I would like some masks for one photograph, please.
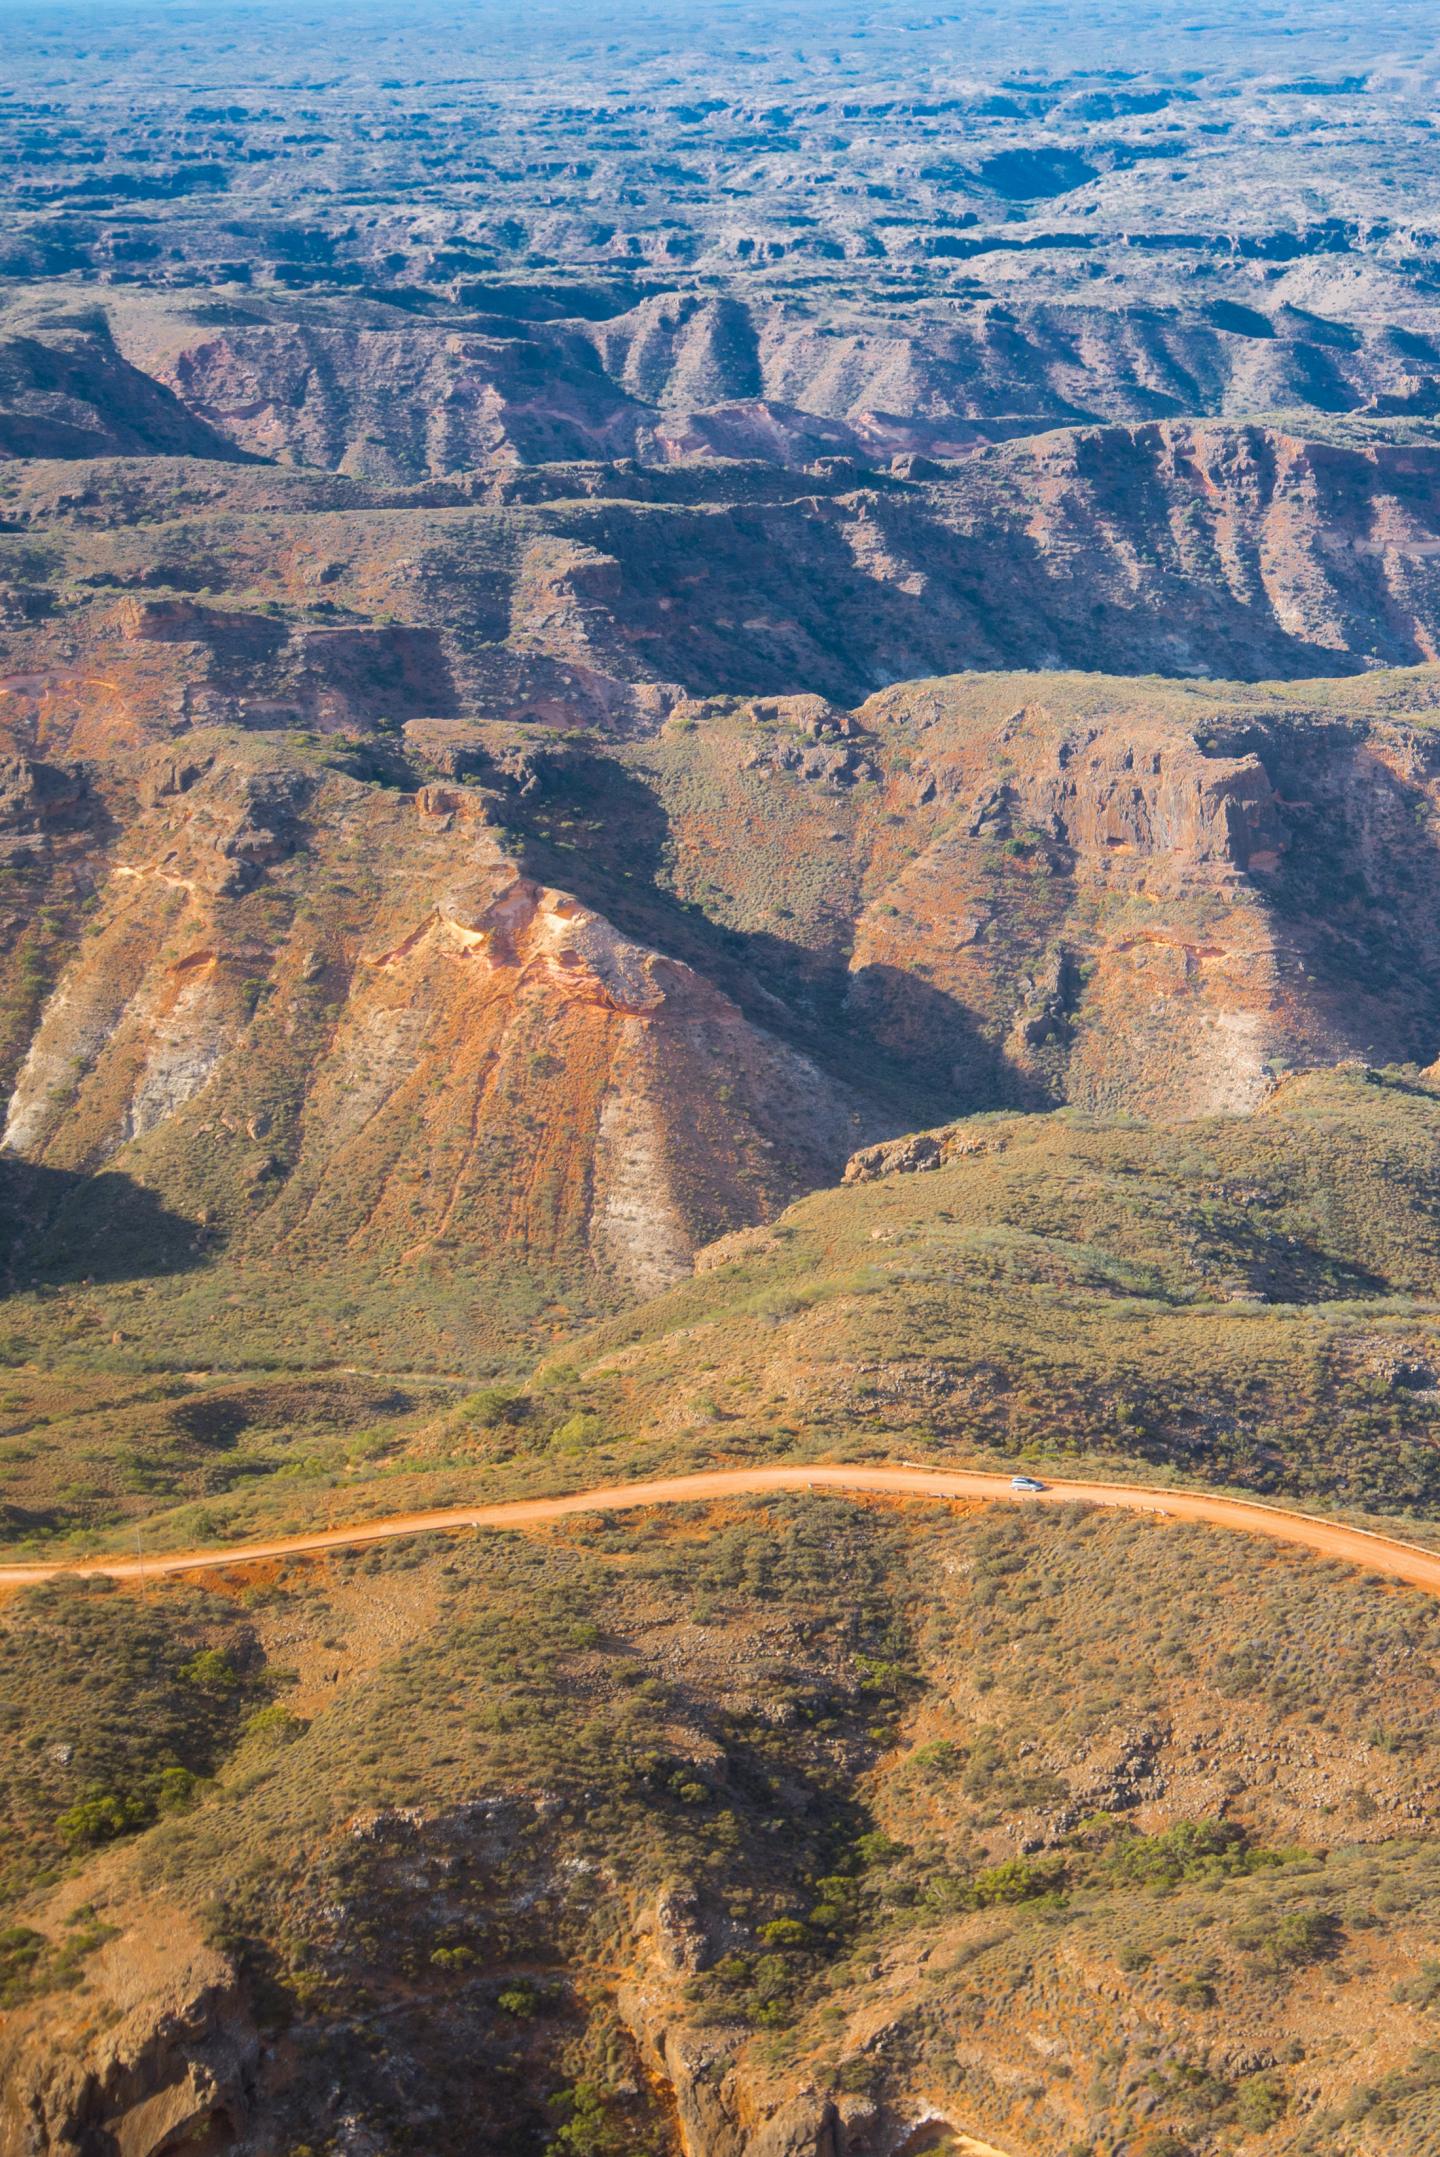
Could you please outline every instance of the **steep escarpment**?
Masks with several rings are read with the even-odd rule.
[[[1288,677],[1428,660],[1435,650],[1435,453],[1428,450],[1326,448],[1265,428],[1165,424],[1051,435],[980,451],[952,472],[703,517],[681,510],[639,513],[614,503],[563,518],[569,535],[607,558],[610,586],[589,639],[597,663],[623,672],[622,650],[639,642],[653,668],[697,691],[818,691],[847,701],[896,679],[966,667],[1036,666],[1175,676]]]
[[[898,1062],[971,1108],[1050,1099],[1171,1116],[1254,1104],[1280,1069],[1358,1055],[1429,1062],[1436,1023],[1422,924],[1436,872],[1432,825],[1435,773],[1426,673],[1408,720],[1339,685],[1274,692],[1128,685],[1074,677],[961,677],[887,690],[847,715],[816,700],[767,700],[681,712],[653,743],[619,752],[627,783],[605,795],[607,823],[635,860],[665,841],[665,882],[743,939],[748,962],[765,981],[863,1024]],[[538,850],[596,783],[594,758],[557,757],[512,814]],[[625,906],[601,842],[589,853],[594,890]],[[737,953],[716,939],[712,965],[734,968]],[[1341,859],[1351,880],[1340,886],[1324,867]]]
[[[0,2148],[74,2152],[104,2137],[150,2153],[176,2142],[218,2151],[233,2146],[249,2115],[248,2095],[260,2054],[260,2041],[234,1967],[204,1939],[192,1913],[174,1907],[147,1912],[145,1928],[131,1932],[118,1952],[108,1943],[121,1930],[81,1913],[69,1934],[87,1956],[84,2011],[74,2018],[57,2017],[53,2000],[35,2015],[10,2014],[0,2045]],[[89,2018],[98,2009],[105,2021],[102,2035]]]
[[[980,1109],[1053,1105],[1171,1119],[1255,1108],[1285,1070],[1352,1058],[1428,1065],[1440,1049],[1440,992],[1426,930],[1440,897],[1431,679],[1421,674],[1276,692],[996,675],[907,684],[850,711],[819,698],[678,701],[658,731],[630,741],[436,716],[381,729],[176,725],[159,700],[115,712],[114,682],[45,709],[29,682],[8,701],[18,748],[8,795],[16,935],[8,958],[8,1152],[38,1175],[29,1241],[11,1253],[17,1281],[94,1268],[136,1183],[152,1196],[138,1236],[190,1237],[188,1269],[247,1302],[300,1297],[270,1348],[293,1360],[311,1290],[339,1306],[328,1337],[376,1346],[386,1297],[401,1294],[444,1364],[609,1297],[651,1291],[684,1272],[696,1247],[835,1180],[858,1148]]]
[[[1085,422],[1135,423],[1276,413],[1383,415],[1393,423],[1432,416],[1433,349],[1379,317],[1335,321],[1262,293],[1260,308],[1224,303],[1094,308],[1079,300],[959,295],[906,313],[861,303],[826,312],[757,294],[670,289],[588,319],[513,319],[523,295],[471,289],[470,305],[386,306],[382,295],[292,303],[274,295],[229,305],[109,292],[101,302],[110,332],[137,376],[192,417],[195,428],[248,454],[399,483],[569,459],[637,458],[647,465],[748,457],[792,467],[835,454],[883,468],[894,456],[960,457],[991,440]],[[58,440],[29,454],[85,454]]]
[[[181,757],[165,749],[111,762],[105,778],[117,836],[94,856],[83,933],[58,972],[13,1083],[5,1145],[76,1191],[49,1224],[58,1248],[106,1233],[87,1213],[79,1179],[113,1167],[151,1188],[211,1246],[305,1274],[383,1267],[451,1269],[462,1306],[491,1278],[578,1287],[589,1274],[643,1292],[686,1270],[694,1244],[833,1175],[878,1114],[864,1096],[760,1028],[686,963],[629,940],[577,899],[525,876],[498,838],[493,797],[473,786],[433,783],[407,795],[244,740],[192,732]]]
[[[845,427],[852,452],[873,458],[913,450],[943,457],[999,431],[1030,432],[1080,419],[1133,421],[1295,409],[1360,410],[1386,385],[1398,386],[1416,360],[1377,328],[1326,337],[1326,325],[1282,306],[1271,315],[1180,307],[1129,309],[965,295],[901,319],[852,311],[839,322],[733,299],[672,292],[585,328],[609,374],[630,394],[660,408],[667,433],[681,414],[693,425],[728,408],[761,401],[796,422],[825,417]]]
[[[125,359],[103,328],[100,334],[11,335],[0,338],[0,459],[81,458],[110,455],[179,456],[243,460],[249,453],[225,433],[211,428],[164,385]]]
[[[1320,907],[1313,880],[1328,853],[1327,830],[1362,879],[1403,858],[1427,884],[1432,871],[1430,737],[1315,725],[1309,716],[1233,725],[1221,710],[1192,730],[1099,711],[1065,728],[1044,702],[1018,708],[996,725],[950,735],[917,703],[895,701],[921,721],[909,772],[916,793],[946,806],[931,840],[896,867],[881,906],[866,914],[866,952],[879,958],[916,929],[925,941],[929,980],[973,1012],[987,1011],[1009,1065],[1083,1105],[1171,1113],[1253,1105],[1275,1071],[1357,1053],[1430,1060],[1409,931],[1361,933],[1367,958],[1360,962],[1347,905]],[[951,883],[971,901],[963,917],[934,903]]]
[[[1191,678],[1284,679],[1428,662],[1440,645],[1438,450],[1387,442],[1325,443],[1266,424],[1168,422],[1063,431],[985,447],[952,464],[900,459],[897,471],[830,459],[790,479],[760,460],[686,467],[680,477],[611,464],[564,463],[488,480],[469,472],[413,490],[359,479],[150,461],[25,466],[5,490],[14,529],[0,535],[8,690],[52,705],[88,681],[174,714],[326,726],[462,712],[646,731],[679,694],[820,694],[849,705],[893,682],[965,668],[1074,668]]]

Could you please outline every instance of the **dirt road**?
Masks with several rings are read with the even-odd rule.
[[[137,1580],[372,1544],[399,1536],[480,1528],[514,1529],[582,1514],[789,1490],[827,1490],[947,1499],[984,1499],[1043,1505],[1080,1501],[1213,1524],[1296,1546],[1440,1594],[1440,1552],[1280,1507],[1188,1491],[1118,1483],[1050,1482],[1041,1493],[1016,1494],[1007,1476],[903,1466],[786,1465],[709,1471],[552,1497],[395,1515],[346,1527],[191,1552],[102,1557],[69,1564],[0,1565],[0,1587],[28,1586],[63,1574]]]

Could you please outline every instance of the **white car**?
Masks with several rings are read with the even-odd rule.
[[[1020,1492],[1040,1492],[1045,1490],[1047,1486],[1040,1480],[1030,1476],[1017,1474],[1011,1478],[1011,1489]]]

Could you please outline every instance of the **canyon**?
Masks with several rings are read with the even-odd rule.
[[[954,2157],[1426,2157],[1440,2138],[1433,1600],[1440,1462],[1440,229],[1430,11],[1092,8],[825,8],[383,10],[47,2],[6,13],[0,168],[0,2157]],[[1224,1532],[1256,1510],[1309,1523],[1293,1549]],[[997,1506],[1018,1469],[1051,1489]]]

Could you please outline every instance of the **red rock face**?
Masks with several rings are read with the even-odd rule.
[[[875,1119],[860,1093],[825,1079],[800,1053],[747,1022],[732,1002],[685,964],[627,939],[590,908],[519,873],[497,843],[485,797],[472,788],[432,785],[408,801],[253,761],[248,770],[214,747],[207,768],[142,765],[141,806],[110,858],[92,861],[101,901],[91,928],[45,1002],[11,1094],[5,1144],[37,1163],[88,1171],[119,1160],[274,1253],[411,1260],[447,1250],[468,1261],[597,1273],[642,1293],[686,1270],[694,1245],[830,1176]]]
[[[921,791],[933,785],[935,836],[901,873],[887,901],[899,917],[867,916],[859,949],[865,958],[894,957],[900,938],[919,939],[929,981],[981,1015],[1007,1066],[1082,1104],[1182,1115],[1250,1104],[1264,1088],[1266,1061],[1293,1048],[1280,1007],[1285,937],[1257,881],[1277,870],[1287,839],[1269,775],[1258,755],[1214,759],[1185,731],[1118,714],[1109,723],[1068,729],[1033,705],[977,744],[918,760]]]
[[[1424,929],[1440,899],[1436,762],[1422,675],[1395,686],[1286,693],[967,677],[884,692],[850,714],[814,698],[688,709],[656,739],[607,748],[430,720],[395,746],[397,784],[377,785],[342,768],[367,749],[215,729],[89,764],[13,765],[18,838],[60,893],[94,892],[14,1048],[6,1144],[33,1161],[68,1171],[120,1165],[241,1248],[306,1262],[520,1268],[649,1290],[686,1270],[695,1247],[830,1181],[863,1146],[978,1108],[1052,1104],[1173,1119],[1254,1106],[1286,1068],[1350,1056],[1430,1062],[1440,1044],[1440,979]],[[436,754],[449,758],[481,779],[439,777]]]

